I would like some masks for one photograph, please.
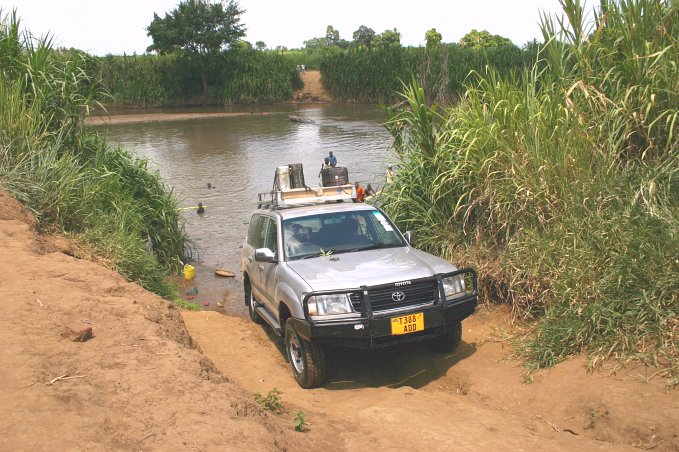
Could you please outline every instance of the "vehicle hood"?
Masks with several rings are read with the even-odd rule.
[[[305,280],[313,291],[330,290],[376,285],[428,277],[438,273],[444,273],[458,270],[454,266],[444,260],[424,252],[408,247],[398,247],[339,254],[299,260],[288,262],[289,267]]]

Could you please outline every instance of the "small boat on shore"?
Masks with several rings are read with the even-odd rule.
[[[214,271],[215,275],[223,277],[235,277],[235,274],[232,272],[222,269],[215,269]]]

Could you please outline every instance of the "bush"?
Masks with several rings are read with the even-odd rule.
[[[301,81],[293,63],[276,53],[258,51],[247,48],[237,48],[210,59],[207,66],[208,93],[205,97],[199,66],[187,56],[179,54],[157,55],[108,56],[97,59],[98,76],[111,95],[99,100],[110,105],[123,106],[169,106],[195,104],[226,105],[285,101],[291,99],[293,88],[301,87]]]
[[[20,32],[18,19],[13,15],[0,18],[0,135],[0,183],[35,213],[41,227],[59,229],[91,249],[99,258],[127,278],[165,297],[169,297],[176,291],[164,280],[167,275],[179,267],[187,239],[180,220],[177,200],[165,186],[159,175],[148,170],[146,161],[135,158],[122,148],[111,148],[100,135],[82,128],[82,122],[95,103],[98,87],[85,70],[91,62],[83,52],[53,50],[48,37],[36,41],[28,32]],[[152,253],[146,249],[152,244]]]
[[[655,0],[603,4],[606,9],[589,30],[583,31],[579,1],[565,1],[566,16],[572,20],[557,28],[547,17],[543,25],[547,43],[533,67],[516,76],[501,76],[495,69],[476,73],[468,80],[461,104],[446,109],[427,105],[424,90],[416,82],[404,88],[404,109],[391,111],[390,128],[395,135],[401,167],[393,184],[381,196],[383,205],[403,228],[420,230],[419,245],[457,262],[480,267],[484,292],[496,299],[511,303],[517,316],[536,320],[529,339],[519,348],[534,366],[549,366],[581,350],[589,353],[593,364],[609,357],[640,358],[651,364],[664,363],[675,377],[679,375],[679,201],[676,122],[679,116],[679,74],[676,70],[678,25],[676,4]],[[636,39],[636,30],[644,30],[644,39]]]

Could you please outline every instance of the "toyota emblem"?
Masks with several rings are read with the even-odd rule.
[[[405,298],[405,293],[401,292],[394,292],[391,297],[393,301],[398,302],[400,302],[404,300]]]

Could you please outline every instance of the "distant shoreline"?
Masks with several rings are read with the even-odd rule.
[[[174,121],[181,121],[195,119],[201,119],[227,117],[235,116],[256,115],[269,115],[271,112],[215,112],[213,113],[159,113],[137,114],[125,114],[105,116],[94,116],[90,117],[85,120],[85,125],[90,126],[95,126],[115,124],[146,123],[151,122]]]

